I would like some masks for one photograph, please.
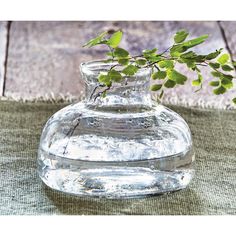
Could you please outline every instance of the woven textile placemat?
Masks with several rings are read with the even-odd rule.
[[[39,215],[46,214],[111,215],[117,214],[122,215],[126,214],[151,215],[207,215],[236,214],[236,110],[221,110],[177,107],[172,105],[171,108],[183,116],[189,125],[192,132],[193,139],[196,155],[196,175],[193,181],[187,189],[169,194],[137,199],[123,199],[119,200],[77,197],[63,194],[48,188],[42,183],[37,174],[36,169],[37,150],[40,136],[43,126],[49,117],[56,111],[68,104],[32,103],[27,103],[3,101],[0,104],[0,215]]]

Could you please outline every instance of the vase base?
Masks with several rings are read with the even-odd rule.
[[[111,198],[120,198],[139,197],[147,195],[159,194],[179,190],[185,188],[190,182],[194,175],[194,170],[191,165],[193,164],[182,166],[173,170],[159,170],[155,169],[155,161],[158,162],[158,160],[153,160],[151,161],[147,161],[146,166],[143,160],[141,163],[133,162],[122,163],[123,166],[112,166],[113,163],[105,162],[102,167],[98,164],[90,162],[89,163],[85,162],[77,161],[79,166],[76,167],[71,165],[76,161],[62,165],[61,168],[54,168],[49,165],[44,168],[40,168],[39,173],[40,177],[47,186],[65,193],[74,194],[80,196],[89,196]],[[139,167],[138,164],[140,165],[143,167]],[[54,165],[58,164],[52,163]]]

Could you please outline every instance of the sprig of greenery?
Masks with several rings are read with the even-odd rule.
[[[100,94],[104,97],[114,82],[121,82],[125,77],[134,76],[141,68],[152,68],[152,74],[151,78],[157,82],[151,86],[151,91],[159,91],[159,98],[162,98],[166,89],[173,88],[178,85],[184,85],[189,78],[176,69],[176,64],[185,64],[189,70],[196,72],[197,78],[192,81],[192,86],[198,86],[197,92],[202,88],[203,80],[204,80],[200,68],[205,65],[211,69],[211,74],[214,79],[208,84],[213,87],[213,93],[217,95],[222,94],[233,88],[233,77],[229,72],[233,71],[236,66],[236,62],[231,60],[229,54],[222,53],[223,49],[220,49],[205,55],[198,54],[190,49],[205,42],[209,35],[203,35],[193,39],[187,40],[189,33],[185,30],[178,31],[174,36],[174,44],[163,52],[158,52],[157,48],[143,50],[140,55],[132,56],[128,51],[123,48],[119,47],[123,34],[121,30],[115,32],[109,37],[108,32],[104,32],[87,42],[83,47],[91,47],[99,45],[106,45],[109,50],[106,54],[107,56],[107,62],[118,62],[114,65],[106,72],[99,73],[98,80],[101,86],[105,87],[104,91]],[[118,70],[115,68],[119,65],[123,66],[123,70]],[[236,104],[236,97],[231,100]]]

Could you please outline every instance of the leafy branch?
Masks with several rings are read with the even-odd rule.
[[[177,64],[185,64],[189,70],[196,72],[197,78],[192,81],[192,86],[199,87],[195,92],[199,91],[202,87],[203,82],[203,78],[200,67],[208,67],[211,71],[211,75],[214,79],[208,83],[213,87],[213,93],[217,95],[226,93],[229,90],[233,88],[233,81],[234,77],[229,73],[236,68],[236,62],[231,61],[229,54],[222,53],[222,48],[220,49],[205,55],[198,54],[190,49],[205,42],[209,35],[203,35],[194,39],[186,40],[190,34],[185,30],[179,30],[174,36],[174,44],[162,52],[159,53],[157,48],[143,50],[140,55],[132,56],[128,51],[123,48],[119,47],[123,34],[121,30],[115,32],[109,37],[108,32],[104,32],[87,42],[83,47],[93,47],[99,45],[105,45],[108,47],[107,58],[106,62],[117,62],[106,72],[101,72],[98,77],[99,86],[104,87],[103,91],[99,93],[96,97],[101,96],[105,97],[107,92],[111,87],[114,82],[121,82],[126,77],[133,76],[142,68],[152,68],[152,79],[158,82],[151,86],[151,91],[158,91],[160,100],[162,98],[166,89],[173,88],[178,85],[184,85],[188,79],[188,77],[175,69]],[[118,65],[122,66],[122,69],[116,69]],[[231,100],[236,104],[236,97]]]

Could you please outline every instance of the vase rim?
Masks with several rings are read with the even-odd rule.
[[[105,72],[109,70],[111,66],[117,65],[119,66],[118,71],[124,68],[125,66],[120,65],[118,62],[107,62],[107,60],[103,59],[99,59],[101,60],[94,60],[83,62],[80,64],[80,68],[81,72],[86,74],[93,75],[99,75],[100,72]],[[146,76],[151,75],[151,68],[140,68],[135,75],[136,76]]]

